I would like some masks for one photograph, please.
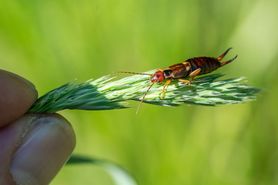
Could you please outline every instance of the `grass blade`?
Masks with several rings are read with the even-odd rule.
[[[34,113],[55,112],[66,109],[97,110],[104,110],[126,108],[126,101],[131,100],[140,101],[150,84],[149,76],[135,75],[127,77],[115,80],[115,76],[105,76],[95,80],[90,80],[83,83],[68,83],[57,88],[45,94],[36,101],[29,111]],[[195,79],[191,85],[186,85],[176,81],[169,85],[165,97],[161,100],[160,95],[164,84],[155,84],[145,97],[144,102],[156,105],[165,106],[177,106],[183,104],[189,104],[213,106],[223,104],[236,104],[256,99],[256,95],[260,90],[257,88],[249,86],[244,83],[246,81],[243,77],[220,80],[223,75],[219,74],[212,74]]]
[[[115,185],[137,185],[137,183],[135,179],[129,174],[129,172],[120,166],[110,161],[106,160],[89,157],[78,155],[75,154],[74,156],[73,154],[67,163],[67,165],[82,164],[87,164],[96,165],[102,167],[111,177],[115,183]]]

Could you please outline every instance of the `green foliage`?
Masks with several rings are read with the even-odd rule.
[[[81,164],[86,165],[90,164],[91,165],[96,165],[102,167],[111,177],[116,185],[137,185],[137,183],[131,175],[124,169],[120,166],[110,161],[106,161],[108,160],[94,158],[81,155],[72,155],[70,159],[67,161],[67,165],[74,165],[78,164],[79,165]]]
[[[34,83],[41,95],[58,86],[77,78],[79,82],[116,71],[143,71],[156,68],[162,68],[195,56],[217,56],[231,45],[234,49],[229,57],[238,54],[239,58],[231,64],[216,71],[230,76],[215,80],[218,82],[225,78],[246,76],[249,84],[263,89],[256,101],[245,103],[221,106],[188,106],[170,107],[154,106],[146,104],[140,110],[140,114],[136,115],[134,109],[106,111],[63,111],[59,112],[73,125],[78,141],[75,152],[93,156],[99,156],[122,165],[138,179],[140,185],[193,185],[197,184],[216,185],[233,185],[237,184],[252,185],[278,185],[278,116],[277,112],[278,76],[278,23],[278,0],[235,0],[231,1],[215,0],[162,0],[158,1],[142,0],[86,0],[38,1],[0,0],[0,48],[1,68],[19,74]],[[111,181],[105,181],[106,174],[92,167],[74,165],[74,167],[66,166],[55,178],[51,185],[64,185],[89,184],[112,185]],[[157,99],[163,85],[156,85],[152,91]],[[136,107],[138,103],[130,101],[130,105]],[[170,95],[175,84],[169,88]],[[153,97],[149,94],[146,101]],[[139,92],[140,99],[143,93]],[[244,79],[240,84],[245,83]]]

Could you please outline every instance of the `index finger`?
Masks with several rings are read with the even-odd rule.
[[[24,114],[31,106],[35,101],[37,97],[37,92],[35,88],[32,83],[28,81],[21,77],[17,75],[0,69],[0,127],[6,125],[15,120]]]

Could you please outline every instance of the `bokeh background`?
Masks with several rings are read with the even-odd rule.
[[[278,0],[235,0],[231,1],[215,0],[96,0],[56,0],[42,1],[0,0],[0,67],[23,76],[33,82],[41,95],[58,86],[75,79],[81,81],[102,76],[117,71],[145,71],[166,66],[194,56],[216,56],[232,45],[233,49],[229,56],[240,55],[235,62],[218,71],[227,74],[226,77],[246,76],[249,84],[263,89],[256,101],[238,105],[229,105],[214,107],[192,106],[186,105],[174,108],[149,105],[143,105],[137,116],[134,108],[124,110],[102,111],[64,111],[60,112],[72,123],[77,135],[76,153],[108,159],[122,165],[132,173],[141,185],[196,185],[200,184],[215,185],[270,185],[278,184],[278,13]],[[101,168],[83,165],[65,167],[53,181],[52,185],[98,184],[105,185],[113,184],[110,178]],[[136,107],[137,103],[131,102],[132,107]]]

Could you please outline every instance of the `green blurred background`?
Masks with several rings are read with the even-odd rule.
[[[249,84],[262,88],[262,92],[256,101],[244,104],[214,107],[192,106],[186,105],[174,108],[149,105],[143,105],[138,115],[135,114],[135,108],[109,111],[66,111],[60,112],[73,124],[77,137],[76,153],[108,159],[122,165],[132,173],[141,185],[196,185],[200,184],[215,185],[265,185],[278,184],[278,73],[278,0],[235,0],[231,1],[213,0],[155,0],[58,0],[40,1],[0,0],[0,48],[1,68],[22,75],[33,82],[41,95],[62,84],[77,79],[81,81],[102,76],[117,71],[144,71],[167,66],[193,56],[216,56],[232,45],[234,49],[227,58],[238,54],[239,58],[233,63],[218,71],[230,77],[246,76]],[[113,184],[102,168],[86,166],[66,166],[53,181],[51,185],[67,185],[86,184],[109,185]],[[136,108],[137,103],[130,102]]]

